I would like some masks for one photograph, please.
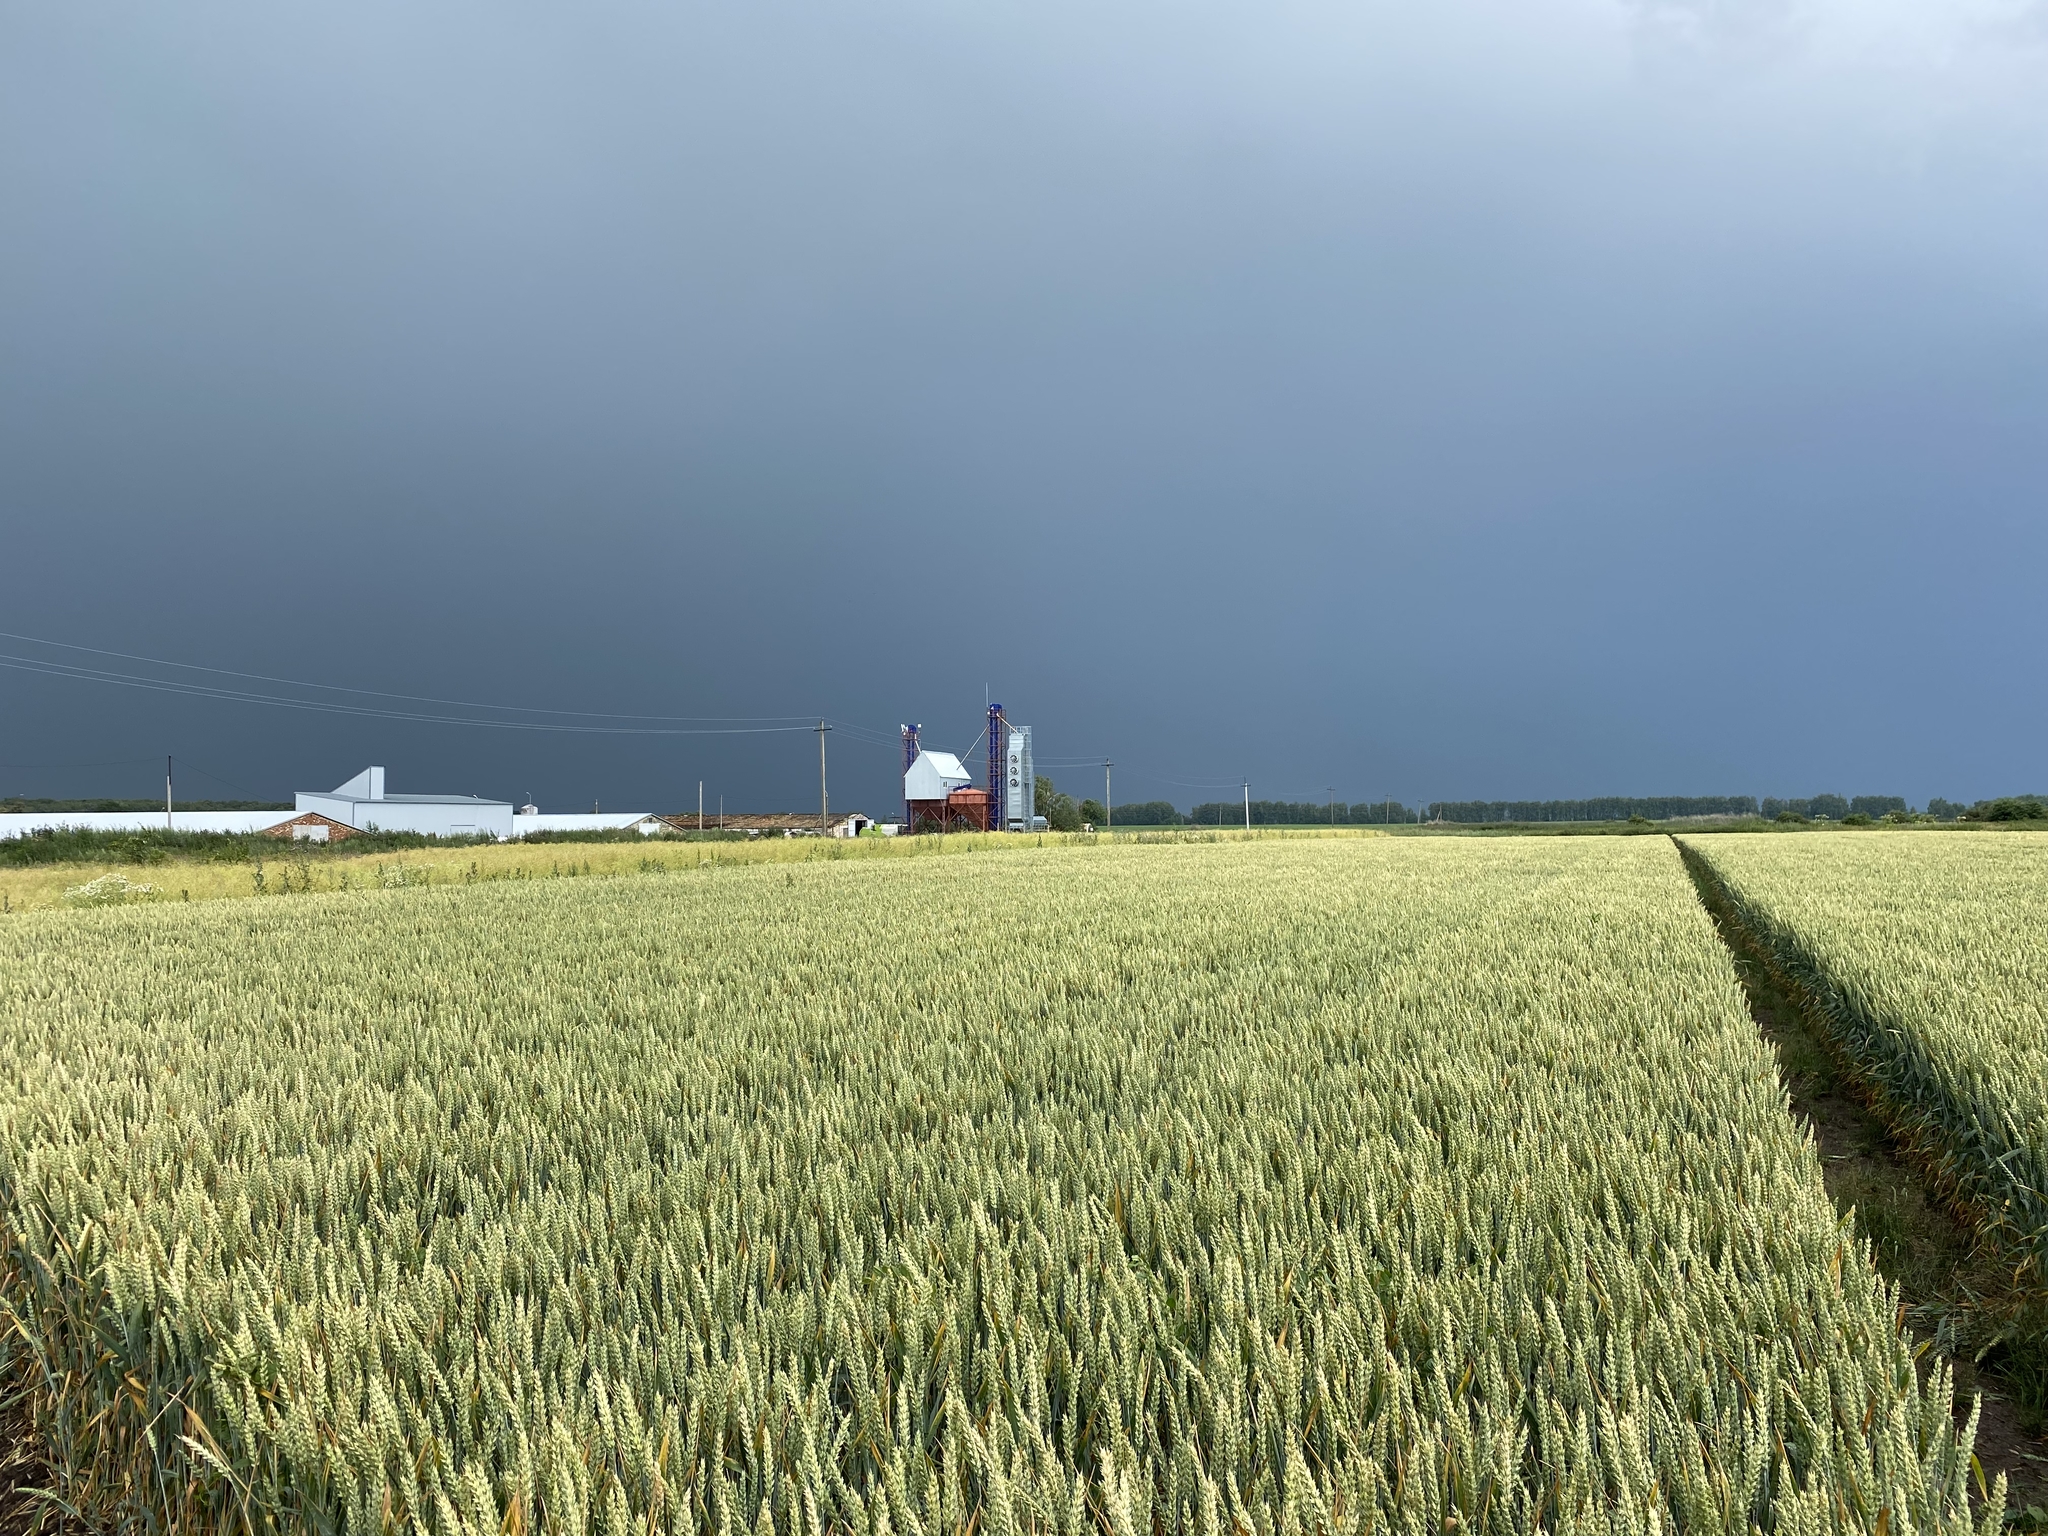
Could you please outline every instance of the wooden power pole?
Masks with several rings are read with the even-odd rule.
[[[829,831],[829,802],[827,790],[826,763],[826,734],[831,728],[821,719],[816,728],[819,746],[820,788],[820,835],[827,835]]]

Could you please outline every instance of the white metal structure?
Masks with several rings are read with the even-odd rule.
[[[0,839],[19,837],[48,829],[67,828],[109,832],[176,831],[244,834],[264,831],[290,819],[297,813],[289,810],[249,811],[174,811],[169,817],[160,809],[140,812],[49,812],[0,814]]]
[[[385,769],[371,766],[330,792],[299,792],[295,795],[297,812],[314,811],[361,830],[399,831],[446,837],[487,836],[508,840],[514,833],[514,809],[511,802],[453,795],[393,795],[385,790]]]
[[[1035,768],[1032,752],[1032,729],[1028,726],[1012,727],[1005,748],[1005,798],[1004,823],[1011,831],[1029,831],[1035,828]]]
[[[511,837],[517,838],[529,837],[539,833],[581,832],[631,830],[649,836],[673,833],[677,829],[661,817],[647,813],[544,813],[522,811],[514,817]]]
[[[944,800],[953,790],[967,787],[972,784],[972,776],[957,756],[951,753],[922,750],[904,775],[904,798],[909,801],[925,801]]]

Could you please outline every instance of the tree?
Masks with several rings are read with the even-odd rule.
[[[1091,798],[1082,800],[1079,811],[1083,823],[1100,827],[1108,821],[1107,813],[1102,803]]]
[[[1034,785],[1034,814],[1045,818],[1051,830],[1075,833],[1081,829],[1083,818],[1072,798],[1057,790],[1052,779],[1038,775]]]
[[[1962,814],[1962,819],[1991,822],[2030,821],[2048,819],[2048,808],[2039,797],[2021,796],[2017,797],[2003,797],[1986,802],[1981,801]]]
[[[1183,824],[1186,819],[1171,802],[1162,800],[1121,804],[1116,809],[1116,824],[1123,826],[1174,826]]]

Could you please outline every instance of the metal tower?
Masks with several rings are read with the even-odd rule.
[[[988,759],[987,785],[990,793],[988,830],[1003,830],[1005,823],[1003,788],[1004,775],[1003,762],[1003,707],[999,702],[988,705],[987,745]]]
[[[903,771],[906,776],[915,762],[920,750],[919,741],[920,723],[900,726],[903,743]],[[907,835],[913,831],[910,819],[910,803],[908,797],[906,780],[903,810],[902,832]]]

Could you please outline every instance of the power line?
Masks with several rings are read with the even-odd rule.
[[[171,669],[319,691],[500,714],[553,716],[554,720],[489,719],[286,696],[0,652],[0,668],[65,679],[264,707],[415,723],[554,733],[636,736],[687,736],[791,733],[816,729],[813,716],[682,716],[571,710],[494,704],[335,685],[170,660],[0,630],[0,638]],[[1240,789],[1243,781],[1185,781],[1126,762],[1126,770],[1145,780],[1181,788],[1212,791]],[[900,743],[890,732],[835,719],[829,723],[855,742],[893,751]],[[1103,755],[1039,761],[1047,769],[1093,768],[1103,763]],[[90,764],[0,764],[15,769],[132,766],[147,759]],[[658,722],[615,725],[557,723],[574,720]],[[205,776],[232,786],[232,782],[201,769]]]
[[[36,674],[222,701],[366,718],[516,731],[637,736],[683,736],[757,734],[806,731],[811,727],[796,724],[705,727],[595,726],[532,721],[478,719],[286,697],[141,676],[104,669],[81,668],[0,653],[0,667]],[[663,719],[688,717],[618,716],[609,718]],[[787,720],[807,717],[767,717]]]
[[[697,723],[737,722],[761,724],[811,719],[809,715],[759,717],[719,716],[703,717],[631,714],[551,709],[533,706],[507,706],[325,684],[187,663],[46,639],[19,633],[0,631],[1,638],[164,667],[304,688],[460,708],[515,713],[558,715],[581,718]],[[132,675],[110,672],[110,676]],[[33,658],[12,658],[29,662]],[[43,665],[62,666],[61,662]]]
[[[223,777],[195,763],[188,759],[184,759],[188,770],[197,772],[202,776],[253,798],[265,798],[261,793],[237,782]]]
[[[98,768],[116,766],[134,766],[154,763],[155,757],[144,759],[119,760],[89,763],[0,763],[0,768],[26,770]]]

